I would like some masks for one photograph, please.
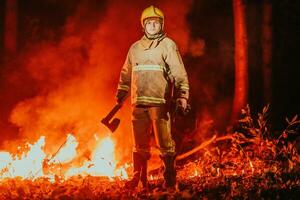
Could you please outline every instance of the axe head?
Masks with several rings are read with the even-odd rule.
[[[108,122],[110,121],[105,118],[101,120],[102,125],[103,124],[111,130],[111,132],[114,132],[118,127],[120,123],[120,119],[116,118],[113,119],[112,122]]]

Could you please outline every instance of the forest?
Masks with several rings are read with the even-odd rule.
[[[300,94],[298,54],[299,41],[300,2],[292,0],[155,0],[151,1],[141,0],[134,2],[127,0],[2,0],[0,4],[0,199],[255,199],[298,199],[300,182],[300,137],[299,133],[300,123]],[[149,187],[145,189],[140,185],[134,190],[128,190],[123,186],[133,176],[131,120],[131,105],[129,99],[115,116],[121,120],[120,127],[113,133],[100,122],[116,103],[115,99],[120,72],[130,46],[144,35],[140,22],[141,12],[151,4],[158,7],[165,13],[164,32],[177,43],[188,76],[190,87],[190,112],[184,116],[173,116],[172,135],[176,143],[176,161],[177,181],[176,188],[166,189],[163,185],[163,168],[158,150],[153,139],[148,171]]]

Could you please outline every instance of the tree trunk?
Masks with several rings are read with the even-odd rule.
[[[263,16],[262,23],[262,61],[263,79],[264,103],[267,104],[271,102],[272,95],[271,86],[272,82],[271,79],[272,71],[271,67],[272,49],[272,27],[271,23],[272,13],[272,6],[270,0],[265,0],[263,1],[263,5],[262,16]]]
[[[235,44],[235,87],[233,103],[231,119],[231,123],[234,123],[238,119],[241,109],[246,106],[248,99],[248,50],[247,33],[246,26],[245,9],[245,5],[244,0],[233,0],[233,12],[234,22]]]
[[[4,52],[6,59],[9,59],[15,55],[17,50],[17,0],[6,0],[5,14],[5,18],[4,37]]]

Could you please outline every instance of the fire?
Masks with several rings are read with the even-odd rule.
[[[44,158],[45,160],[46,155],[42,149],[45,144],[45,137],[41,136],[39,140],[34,144],[33,145],[29,144],[28,145],[29,149],[30,149],[26,154],[24,151],[20,157],[16,156],[13,156],[6,152],[1,152],[1,158],[0,158],[2,165],[0,169],[1,173],[0,174],[0,178],[8,178],[6,177],[13,178],[19,176],[25,178],[23,179],[31,178],[37,176],[43,176],[43,172],[39,169],[42,169],[42,165]]]
[[[76,139],[73,135],[69,134],[68,133],[66,142],[64,143],[62,147],[55,156],[50,163],[65,163],[69,162],[75,158],[76,156],[76,149],[78,145],[78,143]]]
[[[111,138],[107,137],[98,143],[94,151],[93,151],[91,160],[84,163],[83,166],[77,168],[75,167],[71,168],[66,174],[66,177],[68,177],[79,174],[84,176],[88,175],[97,176],[106,176],[110,178],[114,177],[115,176],[116,168],[116,163],[114,154],[114,150],[115,146],[113,140],[112,142]]]
[[[115,143],[109,136],[99,141],[96,137],[97,144],[92,153],[91,159],[83,163],[82,166],[77,167],[71,166],[74,165],[73,161],[78,157],[77,148],[79,143],[75,137],[71,134],[68,134],[65,143],[61,145],[58,151],[53,155],[47,155],[42,148],[45,146],[45,137],[41,136],[35,144],[27,144],[28,148],[28,152],[22,152],[21,156],[12,155],[8,152],[0,152],[0,179],[20,177],[23,179],[29,179],[33,180],[39,177],[44,177],[53,180],[55,175],[63,179],[67,179],[73,176],[80,175],[85,176],[89,175],[94,176],[105,176],[110,178],[117,177],[121,179],[126,179],[128,178],[126,170],[126,166],[116,167],[118,162],[115,158]],[[64,163],[67,167],[67,169],[62,171],[61,167]],[[51,169],[47,171],[46,168]]]

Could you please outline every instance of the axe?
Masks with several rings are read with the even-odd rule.
[[[111,130],[111,132],[114,132],[116,130],[120,123],[120,119],[116,118],[114,118],[110,123],[110,121],[122,106],[122,104],[117,103],[113,108],[108,114],[106,117],[101,120],[102,125],[103,124]]]

